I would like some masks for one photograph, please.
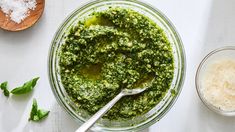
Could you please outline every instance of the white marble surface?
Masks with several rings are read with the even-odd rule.
[[[73,10],[81,4],[86,2],[86,0],[47,0],[44,14],[40,21],[33,27],[24,31],[15,33],[4,31],[0,29],[0,82],[7,80],[11,88],[19,85],[35,76],[41,77],[39,82],[33,93],[23,96],[6,98],[0,93],[0,132],[73,132],[78,126],[70,116],[59,107],[50,89],[47,73],[47,59],[50,43],[57,28],[64,18]],[[216,114],[208,110],[200,101],[196,93],[194,82],[195,71],[202,57],[214,48],[229,45],[235,45],[235,0],[145,0],[149,3],[160,9],[174,24],[182,38],[185,48],[187,59],[187,71],[185,83],[181,94],[178,100],[174,106],[166,116],[149,128],[148,132],[231,132],[235,131],[235,117],[224,117]],[[30,123],[27,121],[33,97],[37,99],[40,107],[51,110],[50,116],[41,123]]]

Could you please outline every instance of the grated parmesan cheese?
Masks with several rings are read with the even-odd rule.
[[[30,10],[34,10],[35,9],[37,4],[36,0],[0,0],[0,6],[1,10],[5,13],[6,16],[9,16],[10,19],[15,22],[19,24],[20,23],[27,17],[29,16],[29,14]]]
[[[235,61],[231,59],[227,59],[225,60],[221,60],[213,63],[209,65],[205,71],[205,72],[202,83],[202,90],[201,88],[204,97],[209,103],[218,108],[225,111],[234,111],[235,109]]]

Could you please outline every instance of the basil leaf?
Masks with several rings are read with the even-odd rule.
[[[32,110],[31,108],[30,116],[29,120],[33,120],[34,119],[34,115],[37,115],[37,111],[38,107],[36,99],[33,99]]]
[[[38,118],[39,119],[35,121],[38,121],[48,116],[50,111],[45,110],[41,109],[40,108],[37,112]]]
[[[38,107],[36,99],[33,99],[33,102],[31,111],[29,121],[32,121],[30,120],[35,121],[39,121],[48,116],[50,111],[47,111],[42,109],[38,109]]]
[[[27,93],[31,91],[32,91],[32,90],[35,86],[39,78],[38,76],[37,78],[35,78],[23,84],[23,86],[19,87],[16,88],[11,91],[12,94],[18,95]]]
[[[10,92],[9,91],[7,88],[8,82],[6,82],[8,81],[4,82],[0,84],[0,88],[2,89],[5,96],[9,97]]]

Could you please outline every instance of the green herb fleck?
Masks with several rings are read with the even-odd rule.
[[[177,91],[173,89],[171,91],[171,95],[174,96],[178,95],[177,94]]]
[[[16,88],[11,91],[12,94],[18,95],[27,93],[31,91],[32,91],[36,84],[39,78],[40,77],[37,77],[23,84],[23,86],[19,87]]]
[[[4,82],[0,84],[0,88],[2,89],[5,96],[9,97],[10,92],[9,91],[7,88],[8,82],[6,82],[8,81]]]
[[[33,99],[33,102],[31,111],[29,121],[32,121],[30,120],[35,121],[39,121],[48,116],[50,111],[47,111],[42,109],[38,109],[38,107],[36,99]]]

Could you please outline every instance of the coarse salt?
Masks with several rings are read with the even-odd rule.
[[[31,10],[35,10],[37,4],[36,0],[0,0],[0,6],[1,10],[5,13],[6,16],[9,16],[11,20],[19,24],[20,23],[27,17],[29,16],[30,9]]]

